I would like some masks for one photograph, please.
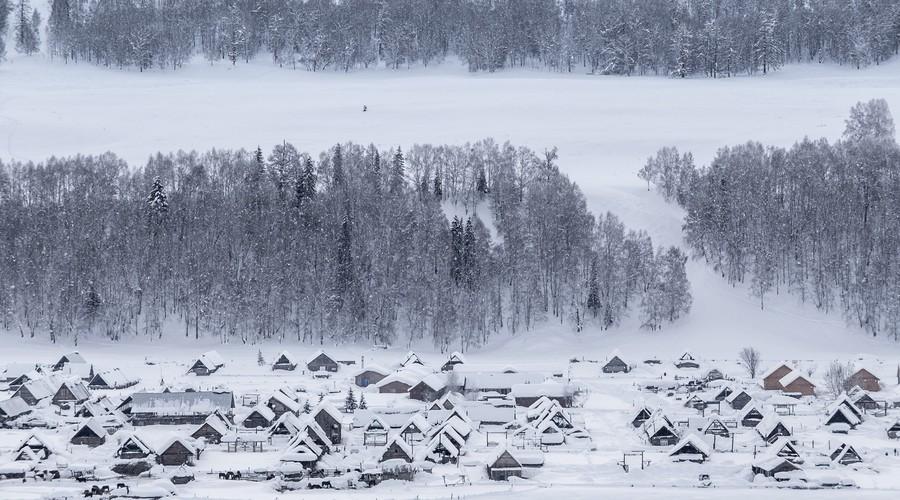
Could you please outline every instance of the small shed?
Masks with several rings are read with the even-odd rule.
[[[803,396],[815,396],[815,385],[799,372],[795,370],[782,377],[779,381],[783,391],[786,393],[799,394]]]
[[[764,418],[763,413],[754,406],[745,406],[740,415],[740,423],[742,427],[756,427]]]
[[[52,365],[52,370],[57,371],[62,370],[65,365],[70,364],[86,364],[87,362],[83,356],[77,351],[74,351],[63,355],[59,358],[57,362]]]
[[[850,465],[863,462],[861,455],[850,445],[846,443],[842,443],[830,454],[831,461],[843,465]]]
[[[636,411],[631,420],[632,427],[637,428],[641,427],[645,422],[651,418],[652,414],[650,410],[645,407],[642,407]]]
[[[887,430],[888,437],[892,439],[896,439],[900,438],[900,422],[895,421]]]
[[[776,417],[770,415],[766,417],[757,425],[755,429],[762,439],[769,443],[773,443],[780,437],[784,436],[789,437],[791,433],[785,425]]]
[[[741,410],[752,400],[752,396],[743,389],[733,390],[725,399],[725,402],[729,404],[734,410]]]
[[[540,467],[543,465],[543,454],[527,454],[523,452],[515,451],[508,448],[501,448],[487,464],[486,469],[489,478],[496,481],[502,481],[507,480],[511,477],[523,477],[526,473],[526,469]]]
[[[218,444],[226,434],[230,432],[229,425],[217,416],[212,415],[206,418],[191,435],[192,438],[197,439],[203,438],[207,443]]]
[[[139,381],[138,377],[133,377],[125,374],[122,370],[116,368],[111,370],[96,373],[88,382],[88,387],[93,390],[116,389],[124,389],[136,385]]]
[[[204,353],[194,361],[188,371],[188,373],[193,373],[198,376],[207,376],[213,374],[226,364],[217,351],[209,351]]]
[[[442,365],[441,370],[444,371],[452,371],[458,365],[464,364],[465,361],[463,356],[461,353],[454,351],[448,358],[448,360]]]
[[[135,434],[126,433],[122,437],[120,444],[115,453],[115,457],[120,459],[127,460],[145,459],[153,454],[153,450],[148,444]]]
[[[287,351],[281,352],[272,365],[272,371],[277,370],[294,371],[298,365],[296,358],[292,354]]]
[[[773,454],[768,454],[754,461],[751,466],[752,474],[761,475],[765,477],[773,478],[778,481],[782,481],[787,480],[789,473],[800,471],[800,467],[786,459]]]
[[[689,351],[685,351],[678,359],[675,363],[676,368],[683,369],[694,369],[699,368],[699,364],[693,355]]]

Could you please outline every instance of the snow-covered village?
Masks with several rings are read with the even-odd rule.
[[[0,402],[1,493],[12,498],[166,498],[256,498],[301,490],[346,491],[367,498],[393,497],[398,489],[458,496],[536,491],[557,483],[599,487],[674,488],[747,488],[757,491],[824,491],[892,488],[897,480],[893,472],[900,464],[900,388],[896,366],[864,358],[843,366],[823,366],[794,359],[764,365],[759,352],[749,347],[731,359],[708,359],[699,351],[686,351],[671,359],[615,351],[602,358],[577,357],[534,363],[491,365],[456,352],[443,357],[376,347],[366,351],[260,350],[255,354],[233,349],[146,359],[92,358],[90,351],[67,352],[46,361],[10,363],[0,375],[9,398]]]
[[[900,1],[877,0],[0,0],[0,500],[149,499],[230,500],[517,500],[625,498],[656,500],[895,499],[900,491],[900,157],[895,121],[900,105]]]

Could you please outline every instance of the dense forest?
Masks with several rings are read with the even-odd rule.
[[[685,238],[696,254],[712,264],[731,283],[747,283],[763,307],[770,294],[792,293],[826,311],[839,310],[851,321],[872,334],[900,338],[900,154],[892,118],[885,100],[875,100],[853,106],[842,138],[837,143],[806,138],[789,148],[768,147],[753,142],[720,150],[708,168],[696,168],[690,155],[681,155],[673,148],[664,148],[641,170],[641,176],[657,186],[666,198],[675,200],[687,211],[684,224]]]
[[[226,341],[277,339],[306,342],[398,342],[429,338],[436,347],[466,349],[483,343],[494,333],[514,334],[551,322],[573,329],[614,327],[632,313],[645,329],[655,330],[687,313],[692,303],[681,250],[654,248],[647,234],[627,230],[614,215],[592,216],[578,187],[557,170],[555,149],[541,154],[488,141],[462,146],[416,146],[407,152],[350,144],[338,145],[314,159],[286,142],[269,152],[223,151],[157,154],[142,169],[127,165],[112,154],[51,159],[41,163],[0,163],[0,328],[26,336],[75,339],[92,333],[116,340],[140,336],[214,336]]]
[[[896,54],[900,40],[900,3],[891,0],[468,0],[51,0],[46,32],[50,56],[67,61],[85,61],[117,68],[177,68],[198,53],[213,61],[246,62],[264,53],[278,65],[315,71],[328,70],[348,71],[378,65],[395,68],[436,63],[449,56],[458,57],[473,71],[491,71],[518,66],[541,67],[556,71],[610,74],[702,75],[717,77],[771,71],[788,62],[827,61],[859,67],[879,63]],[[30,41],[40,37],[40,19],[32,19],[27,0],[0,0],[0,33],[4,26],[4,12],[12,10],[19,52],[32,53],[37,47]]]

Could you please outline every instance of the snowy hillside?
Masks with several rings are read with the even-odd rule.
[[[752,140],[784,146],[806,135],[837,138],[851,104],[880,96],[900,110],[900,62],[860,71],[830,66],[791,66],[766,78],[694,79],[574,76],[525,71],[472,75],[459,65],[394,72],[382,71],[316,74],[278,69],[264,62],[233,67],[195,62],[176,73],[107,70],[87,65],[66,65],[18,55],[0,67],[0,155],[6,159],[40,160],[50,156],[111,151],[136,164],[154,152],[219,147],[267,147],[287,139],[308,150],[324,150],[337,141],[373,142],[383,148],[421,143],[462,143],[488,137],[536,148],[559,147],[561,169],[578,182],[595,214],[609,210],[619,215],[629,227],[647,230],[657,244],[681,244],[681,211],[647,190],[635,174],[647,157],[668,144],[694,153],[699,163],[706,163],[720,146]],[[838,352],[877,352],[900,348],[867,338],[836,315],[827,316],[798,304],[793,297],[772,300],[763,312],[745,290],[731,288],[700,261],[688,264],[695,302],[690,317],[656,334],[640,333],[633,321],[608,334],[589,329],[577,336],[563,329],[551,338],[552,325],[525,337],[498,342],[496,349],[521,344],[523,349],[572,351],[572,342],[586,343],[597,349],[651,345],[661,353],[674,353],[686,345],[703,346],[707,353],[733,354],[737,346],[751,343],[802,356],[826,358]]]

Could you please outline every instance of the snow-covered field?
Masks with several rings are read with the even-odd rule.
[[[750,140],[785,146],[806,135],[838,138],[849,109],[856,101],[882,97],[900,111],[900,61],[860,71],[834,66],[793,66],[766,77],[680,80],[655,77],[605,77],[557,74],[540,71],[511,71],[494,74],[470,74],[452,62],[436,68],[354,73],[313,73],[275,68],[263,60],[233,67],[196,62],[179,71],[143,73],[55,63],[39,58],[14,57],[0,67],[0,159],[40,160],[52,155],[69,155],[113,151],[137,165],[159,150],[268,147],[287,139],[306,151],[319,152],[340,141],[372,142],[382,147],[420,143],[462,143],[488,137],[538,149],[559,146],[561,168],[579,183],[595,213],[610,210],[620,215],[628,226],[647,230],[658,244],[680,244],[681,211],[646,189],[635,175],[647,157],[666,144],[694,153],[699,162],[708,162],[718,147]],[[744,289],[732,289],[701,262],[688,265],[695,303],[690,317],[658,334],[639,333],[633,321],[605,335],[590,329],[578,336],[547,330],[517,341],[522,349],[573,351],[572,343],[600,348],[652,345],[654,349],[672,354],[685,346],[702,346],[707,352],[732,355],[739,345],[751,343],[779,350],[771,356],[831,357],[836,353],[900,351],[894,343],[869,339],[837,315],[826,316],[788,297],[771,299],[764,312]]]

